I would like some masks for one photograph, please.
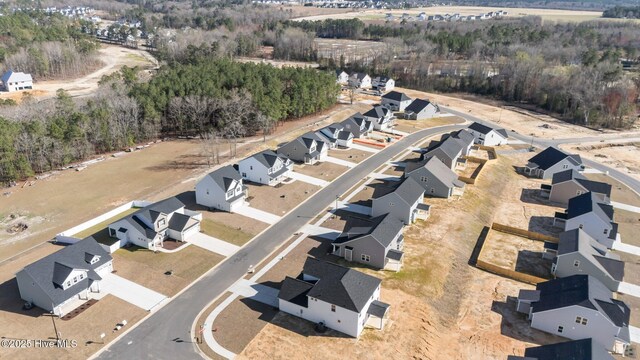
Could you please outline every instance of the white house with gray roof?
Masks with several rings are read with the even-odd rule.
[[[557,253],[551,268],[551,272],[557,277],[565,277],[578,274],[590,275],[596,278],[610,290],[615,292],[623,280],[624,274],[624,262],[620,260],[619,256],[608,251],[606,247],[598,242],[581,229],[575,229],[561,233],[557,249]]]
[[[452,170],[466,167],[466,160],[464,157],[468,155],[473,145],[474,139],[473,135],[464,129],[462,130],[443,135],[440,141],[432,141],[426,149],[418,150],[422,154],[421,159],[428,157],[436,157]]]
[[[553,175],[551,184],[541,184],[541,194],[548,197],[550,201],[564,205],[568,204],[569,199],[591,191],[602,203],[609,203],[612,187],[611,185],[603,182],[589,180],[584,176],[574,169],[569,169],[564,171],[558,172]]]
[[[245,199],[247,195],[247,189],[243,183],[243,179],[239,172],[233,166],[229,165],[217,169],[207,175],[197,183],[195,189],[196,203],[211,209],[216,209],[229,212],[233,212],[237,209],[245,204]]]
[[[384,76],[376,76],[372,81],[372,87],[377,90],[383,92],[387,92],[393,90],[395,87],[395,80],[391,78]]]
[[[517,356],[511,355],[507,357],[507,360],[614,360],[614,357],[601,345],[589,338],[584,339],[569,341],[553,344],[544,345],[525,349],[524,356]]]
[[[344,71],[340,70],[336,70],[336,82],[341,85],[347,85],[349,80],[349,75]]]
[[[381,280],[377,278],[352,269],[309,257],[305,262],[302,272],[295,278],[287,276],[282,283],[278,296],[279,310],[317,324],[322,323],[327,327],[358,339],[366,325],[382,329],[387,318],[390,305],[380,301],[380,292]]]
[[[386,131],[391,129],[393,125],[393,121],[394,117],[392,111],[385,107],[381,105],[374,105],[373,108],[363,114],[364,117],[372,123],[375,130]]]
[[[404,170],[404,177],[413,179],[424,188],[426,196],[448,198],[452,196],[462,196],[464,192],[465,183],[459,180],[457,174],[436,157],[431,156],[419,162],[408,162]]]
[[[371,88],[372,84],[372,80],[370,76],[364,73],[352,73],[348,80],[348,85],[352,87],[357,88],[366,89]]]
[[[481,145],[488,146],[498,146],[502,145],[507,144],[508,140],[508,134],[506,130],[502,128],[493,128],[477,122],[473,122],[467,129],[474,137],[474,142]]]
[[[435,117],[440,111],[439,107],[435,104],[427,100],[419,99],[414,99],[404,110],[404,118],[408,120],[420,120],[429,119]]]
[[[241,160],[238,165],[240,173],[243,179],[256,183],[265,185],[274,186],[280,183],[289,177],[289,173],[293,171],[293,162],[287,158],[277,154],[270,150],[265,150]]]
[[[2,75],[1,79],[3,84],[3,89],[6,91],[11,92],[23,90],[29,90],[33,88],[33,80],[31,75],[26,73],[20,72],[16,72],[9,70]]]
[[[277,153],[288,158],[290,160],[306,164],[313,164],[325,160],[328,155],[328,147],[321,141],[317,141],[315,136],[305,135],[298,137],[290,142],[285,144],[278,148]]]
[[[402,229],[405,223],[390,214],[386,214],[372,218],[368,218],[352,217],[348,219],[344,229],[340,236],[332,243],[332,254],[343,258],[348,261],[356,262],[368,265],[379,269],[383,269],[387,268],[392,270],[399,271],[401,267],[403,259],[403,240]]]
[[[612,248],[615,241],[621,241],[618,231],[618,224],[614,222],[614,210],[612,206],[601,202],[596,194],[589,192],[569,199],[567,210],[566,208],[565,212],[555,212],[554,225],[560,225],[564,224],[564,230],[567,231],[579,228],[584,230],[589,235],[608,248]]]
[[[430,206],[423,203],[425,189],[412,178],[410,177],[404,179],[398,187],[393,191],[382,196],[372,199],[372,210],[371,215],[374,217],[381,216],[385,214],[389,214],[407,225],[411,224],[418,220],[426,220],[430,213]]]
[[[200,231],[200,214],[187,211],[183,203],[175,197],[172,197],[143,208],[109,225],[108,230],[110,237],[119,239],[121,247],[128,243],[148,249],[154,250],[163,246],[163,242],[169,238],[179,241],[188,241],[189,237]]]
[[[565,153],[565,152],[554,147],[549,147],[547,148],[530,159],[524,169],[524,173],[527,175],[544,179],[551,179],[555,173],[572,169],[580,172],[584,167],[580,156],[578,155]]]
[[[113,271],[112,257],[106,250],[91,237],[90,237],[60,249],[56,252],[28,265],[17,273],[16,277],[21,299],[36,306],[59,316],[63,316],[75,307],[77,301],[89,300],[91,294],[100,292],[100,282],[103,276]]]
[[[518,297],[517,306],[517,311],[526,314],[531,323],[531,327],[546,332],[574,340],[590,338],[610,351],[622,354],[630,344],[630,334],[629,329],[630,309],[624,302],[614,299],[613,293],[596,278],[588,275],[573,275],[536,284],[536,290],[521,290]]]
[[[330,145],[330,148],[340,147],[347,148],[351,147],[352,142],[354,137],[352,133],[344,129],[344,125],[340,123],[334,123],[315,132],[315,135],[321,138]]]
[[[411,104],[412,100],[410,97],[403,93],[396,91],[391,91],[381,97],[381,105],[388,108],[393,111],[397,111],[402,112]]]

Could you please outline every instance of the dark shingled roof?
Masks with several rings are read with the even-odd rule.
[[[350,217],[347,222],[343,231],[340,235],[334,242],[334,244],[341,244],[355,240],[362,237],[370,235],[372,237],[384,247],[386,248],[391,242],[401,231],[404,225],[402,221],[394,218],[389,214],[385,214],[374,218],[368,219],[354,217]]]
[[[594,343],[591,338],[577,340],[528,348],[526,349],[524,354],[526,358],[534,360],[613,360],[613,357],[608,354],[600,344]],[[594,347],[599,347],[600,351],[594,351]]]
[[[623,281],[625,263],[622,261],[606,257],[600,256],[593,256],[607,271],[615,280],[619,281]]]
[[[383,106],[379,105],[374,105],[371,109],[363,114],[363,116],[380,119],[384,117],[388,114],[390,110]]]
[[[283,282],[281,286],[280,290],[278,294],[278,298],[304,307],[308,307],[308,299],[307,295],[314,285],[308,282],[287,276]]]
[[[410,105],[406,107],[405,112],[408,113],[410,112],[417,113],[421,112],[424,109],[430,104],[431,104],[428,100],[418,99],[414,99]]]
[[[368,314],[379,318],[383,318],[388,310],[390,306],[390,305],[377,300],[374,300],[370,305],[367,311]]]
[[[574,180],[581,185],[588,191],[606,195],[606,196],[610,196],[612,187],[611,185],[607,183],[589,180],[577,171],[574,169],[562,171],[554,174],[552,180],[552,184],[557,184],[572,180]]]
[[[319,279],[308,293],[309,296],[346,309],[360,313],[373,294],[380,285],[382,281],[375,277],[335,264],[311,258],[307,258],[303,268],[303,274],[308,275]]]
[[[477,122],[475,122],[468,126],[468,128],[483,134],[487,134],[493,130],[495,129]]]
[[[626,327],[629,325],[630,315],[630,309],[624,302],[614,299],[609,299],[609,301],[604,301],[599,299],[595,299],[605,313],[614,324],[619,327]]]
[[[409,206],[413,205],[420,197],[424,195],[424,188],[411,177],[406,177],[401,183],[394,191],[386,193],[378,198],[386,196],[390,193],[395,193],[400,198]]]
[[[549,147],[544,150],[530,159],[529,158],[529,162],[536,164],[540,169],[545,170],[549,169],[549,168],[568,157],[570,158],[572,162],[576,165],[582,164],[582,161],[579,155],[574,155],[568,154],[554,147]]]
[[[386,99],[396,101],[403,101],[410,100],[412,99],[405,94],[397,91],[392,91],[382,96],[383,99]]]
[[[192,218],[190,216],[178,213],[174,213],[169,221],[168,228],[172,230],[178,231],[180,232],[186,229],[190,219]],[[196,224],[197,223],[195,223],[188,227],[190,227]]]
[[[567,211],[566,211],[568,219],[571,219],[587,213],[593,212],[605,222],[611,222],[613,217],[613,207],[605,204],[599,203],[599,199],[596,198],[595,194],[591,192],[588,192],[569,199],[568,204]]]
[[[265,150],[263,151],[255,154],[249,157],[249,158],[253,157],[254,158],[259,162],[266,166],[267,168],[271,168],[274,166],[278,159],[280,159],[285,163],[289,160],[285,158],[276,154],[276,153],[271,150]]]
[[[351,138],[353,138],[353,133],[349,131],[343,131],[345,130],[338,132],[338,139],[341,140],[348,140]]]
[[[622,281],[624,274],[624,262],[620,261],[617,256],[609,254],[606,249],[590,236],[583,230],[578,228],[561,233],[558,246],[558,256],[572,253],[579,252],[597,268],[599,263],[604,272],[605,270],[614,280]]]
[[[231,165],[227,165],[215,170],[207,175],[212,178],[216,184],[226,192],[230,190],[230,187],[234,180],[237,181],[241,181],[242,178],[238,171]]]
[[[568,170],[567,170],[555,173],[552,178],[552,184],[557,184],[565,182],[573,179],[584,178],[584,176],[574,169],[570,169]]]
[[[49,297],[55,306],[77,295],[80,291],[88,288],[93,280],[99,280],[100,278],[94,270],[106,263],[112,260],[111,255],[98,244],[94,238],[89,237],[74,244],[66,246],[56,252],[28,265],[22,270],[31,277],[34,281]],[[73,284],[64,291],[60,285],[74,269],[83,269],[88,270],[88,276]],[[101,257],[96,263],[90,265],[90,260],[95,256]]]

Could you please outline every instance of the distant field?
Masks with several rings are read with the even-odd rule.
[[[403,10],[365,10],[354,12],[339,12],[338,8],[334,14],[328,14],[324,11],[316,15],[297,18],[294,20],[312,20],[339,19],[358,18],[362,20],[384,20],[387,13],[391,13],[395,16],[400,16],[404,13],[415,16],[424,11],[427,15],[444,14],[476,15],[493,11],[504,10],[508,12],[508,17],[541,16],[543,20],[571,22],[579,22],[593,20],[601,18],[602,13],[594,11],[581,11],[546,9],[510,8],[490,7],[441,6],[440,6],[435,7],[417,8]]]
[[[335,60],[339,60],[340,56],[344,56],[344,58],[347,63],[359,60],[371,60],[377,55],[379,55],[381,50],[385,47],[385,44],[381,42],[338,39],[323,39],[317,38],[315,42],[317,46],[319,56],[325,58],[332,58]]]

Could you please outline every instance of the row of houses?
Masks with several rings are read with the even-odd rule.
[[[543,257],[552,258],[551,273],[557,278],[537,285],[535,290],[521,290],[518,296],[517,311],[526,314],[533,328],[574,340],[572,342],[527,349],[525,357],[541,358],[552,351],[560,351],[568,358],[581,358],[582,351],[588,351],[598,359],[612,359],[608,352],[623,354],[630,343],[629,321],[630,309],[626,304],[614,297],[625,275],[625,265],[618,255],[610,252],[614,242],[620,240],[613,214],[614,210],[610,203],[611,185],[586,179],[579,171],[585,170],[579,155],[565,153],[557,148],[549,147],[530,159],[525,167],[524,173],[531,176],[552,180],[550,185],[541,185],[541,194],[552,202],[567,206],[567,210],[555,214],[554,225],[564,227],[557,244],[546,243]],[[509,357],[514,360],[519,357]]]
[[[372,79],[369,75],[365,73],[355,72],[350,75],[344,71],[338,69],[336,72],[336,82],[341,85],[348,86],[357,89],[371,89],[383,92],[392,91],[395,87],[395,80],[384,76],[378,76]]]

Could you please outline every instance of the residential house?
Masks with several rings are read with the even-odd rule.
[[[196,184],[195,192],[197,204],[210,208],[229,212],[233,212],[239,207],[244,205],[247,194],[247,190],[243,183],[243,179],[239,172],[232,166],[228,165],[217,169],[207,175]]]
[[[386,131],[392,129],[394,117],[392,111],[385,107],[381,105],[375,105],[373,108],[363,114],[363,116],[373,124],[374,129],[382,131]]]
[[[341,70],[336,70],[337,83],[343,85],[347,85],[349,81],[349,75],[345,72]]]
[[[451,196],[462,196],[465,184],[459,180],[457,174],[436,157],[429,157],[419,162],[411,162],[406,165],[404,172],[404,178],[412,178],[425,189],[425,194],[434,197],[448,198]]]
[[[372,85],[373,89],[383,92],[387,92],[393,90],[395,87],[395,80],[388,77],[383,76],[379,76],[375,78],[374,78],[372,82]]]
[[[390,306],[380,301],[380,290],[381,280],[377,278],[352,269],[312,258],[307,258],[300,275],[295,278],[287,276],[282,283],[278,296],[279,310],[317,324],[321,323],[325,326],[353,337],[358,338],[366,325],[378,320],[377,328],[382,329]]]
[[[284,156],[293,161],[301,162],[307,164],[314,164],[322,160],[321,157],[321,153],[319,150],[318,142],[313,138],[301,136],[278,148],[277,152],[279,155]],[[325,157],[327,154],[325,151]]]
[[[530,159],[524,169],[524,173],[530,176],[546,179],[551,179],[555,173],[571,169],[578,171],[582,170],[584,167],[580,156],[578,155],[568,154],[554,147],[549,147],[547,148]]]
[[[63,248],[58,251],[28,265],[16,274],[16,278],[21,299],[56,315],[63,316],[78,306],[80,301],[89,300],[91,294],[100,293],[100,282],[105,274],[111,273],[113,269],[111,256],[94,238],[90,237]]]
[[[4,91],[11,92],[23,90],[29,90],[33,88],[33,80],[31,75],[21,72],[15,72],[10,70],[5,72],[0,79],[2,80]]]
[[[413,100],[405,94],[400,92],[395,91],[391,91],[381,97],[381,105],[386,107],[393,111],[397,111],[401,112],[405,111],[406,107],[410,105]]]
[[[557,248],[557,254],[551,268],[551,272],[557,277],[565,277],[578,274],[583,274],[592,276],[597,279],[611,291],[618,291],[619,283],[623,281],[624,273],[624,262],[620,260],[619,256],[608,251],[606,247],[598,242],[590,236],[583,230],[578,228],[561,233],[559,242]]]
[[[506,360],[614,360],[614,357],[601,345],[589,338],[584,339],[576,340],[553,344],[527,348],[524,353],[524,357],[509,355]]]
[[[288,177],[293,168],[293,162],[287,158],[277,154],[270,150],[265,150],[241,160],[238,165],[240,174],[244,179],[255,183],[274,186],[280,183]]]
[[[474,122],[466,129],[473,134],[475,143],[486,146],[498,146],[502,145],[507,144],[508,140],[508,135],[505,129],[500,128],[496,129],[479,123],[478,122]]]
[[[427,16],[425,12],[422,12],[418,14],[417,19],[419,21],[423,21],[427,20]]]
[[[551,185],[545,184],[541,184],[541,191],[543,195],[547,195],[550,201],[564,205],[568,204],[569,199],[587,192],[592,192],[598,199],[601,203],[609,203],[612,186],[607,183],[589,180],[573,168],[564,171],[558,172],[553,175]]]
[[[200,223],[197,213],[192,213],[185,210],[185,205],[175,197],[173,197],[154,203],[135,212],[109,225],[108,226],[109,237],[116,238],[121,242],[120,246],[131,244],[147,249],[153,250],[163,246],[163,242],[169,238],[179,241],[187,241],[190,236],[200,231]]]
[[[574,197],[569,200],[567,209],[563,212],[555,212],[554,225],[564,223],[564,230],[567,231],[579,228],[587,232],[589,235],[608,248],[612,248],[615,241],[620,241],[618,231],[618,224],[613,221],[614,215],[614,210],[611,205],[601,202],[596,194],[588,192],[581,195]]]
[[[617,353],[623,353],[630,344],[629,322],[630,314],[630,309],[624,302],[614,299],[612,292],[608,289],[596,278],[588,275],[573,275],[568,277],[560,278],[536,284],[536,290],[521,290],[518,297],[517,306],[517,311],[527,314],[533,328],[553,334],[575,340],[590,338],[608,350]]]
[[[421,120],[433,118],[440,111],[438,106],[432,103],[427,100],[419,99],[414,99],[404,110],[404,115],[405,119],[414,120]]]
[[[316,143],[316,150],[319,154],[319,161],[324,161],[328,155],[328,151],[331,146],[331,144],[329,140],[313,131],[311,131],[302,135],[301,138],[314,140]]]
[[[319,130],[315,133],[320,137],[326,139],[329,143],[331,148],[335,148],[337,146],[345,148],[349,148],[353,141],[354,135],[349,131],[345,129],[343,123],[334,123]]]
[[[349,77],[348,81],[348,85],[355,88],[359,88],[364,89],[371,88],[372,84],[372,79],[367,74],[363,73],[354,73]]]
[[[369,135],[373,130],[373,125],[372,121],[368,120],[365,116],[358,112],[345,120],[341,123],[343,126],[345,131],[348,131],[352,133],[354,138],[360,138]]]
[[[352,217],[348,219],[344,229],[340,236],[332,243],[332,253],[347,260],[365,264],[380,269],[386,268],[399,270],[403,260],[403,242],[402,229],[405,224],[393,215],[385,214],[374,218],[366,218]]]
[[[421,154],[421,160],[425,158],[435,156],[452,170],[466,167],[466,160],[464,157],[468,155],[473,144],[474,136],[469,132],[461,130],[449,134],[445,134],[439,142],[434,141],[425,149],[418,150]]]
[[[407,225],[411,224],[419,219],[426,220],[429,215],[429,205],[423,203],[425,189],[412,178],[410,177],[404,179],[398,187],[392,192],[376,198],[372,199],[372,210],[371,215],[374,217],[381,216],[385,214],[389,214]]]

